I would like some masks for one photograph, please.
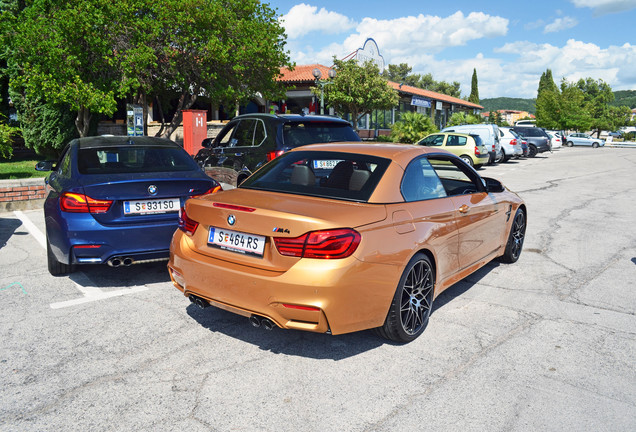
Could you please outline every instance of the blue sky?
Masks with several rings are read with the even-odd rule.
[[[319,63],[330,66],[332,57],[342,58],[361,47],[367,38],[374,38],[386,64],[409,63],[415,73],[432,73],[434,79],[461,83],[462,97],[469,94],[473,67],[477,70],[480,97],[535,97],[540,76],[549,67],[558,85],[563,77],[569,81],[588,77],[605,80],[615,90],[636,90],[636,0],[532,0],[524,2],[491,0],[487,1],[392,0],[376,1],[312,1],[265,0],[280,16],[288,37],[286,46],[297,65]]]

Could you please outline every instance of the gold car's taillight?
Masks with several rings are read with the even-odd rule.
[[[356,231],[352,229],[337,229],[333,230],[314,231],[295,238],[274,237],[274,242],[278,251],[281,255],[305,258],[328,259],[340,259],[348,257],[354,253],[358,246],[361,240],[361,235]]]

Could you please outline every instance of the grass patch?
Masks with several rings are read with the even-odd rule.
[[[35,159],[27,159],[23,160],[0,160],[0,179],[14,179],[37,178],[45,177],[49,172],[36,171],[35,168],[36,163],[40,161]]]

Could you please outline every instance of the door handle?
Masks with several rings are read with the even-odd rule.
[[[467,214],[470,209],[470,207],[464,204],[459,208],[459,212],[465,214],[466,212]]]

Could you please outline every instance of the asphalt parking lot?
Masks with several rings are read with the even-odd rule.
[[[421,337],[408,345],[389,344],[369,331],[337,336],[251,327],[246,319],[214,308],[199,310],[171,285],[164,263],[123,268],[87,267],[69,277],[51,277],[47,271],[42,210],[0,213],[0,338],[0,431],[116,431],[125,430],[182,431],[570,431],[591,430],[636,431],[636,149],[611,148],[563,148],[553,153],[482,169],[480,175],[497,178],[526,199],[529,220],[524,250],[516,265],[493,263],[438,296],[429,326]]]

